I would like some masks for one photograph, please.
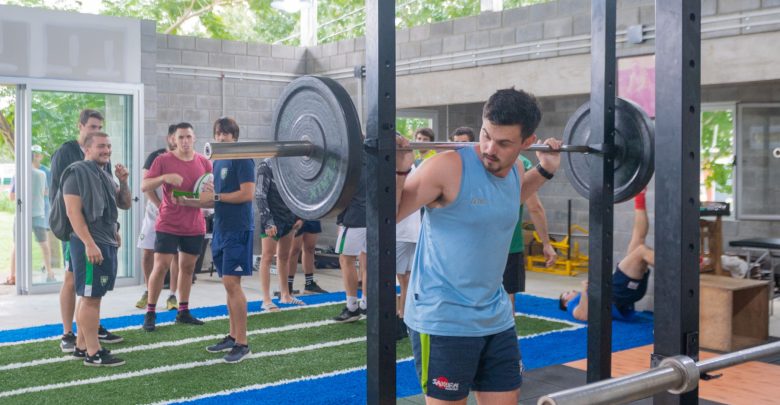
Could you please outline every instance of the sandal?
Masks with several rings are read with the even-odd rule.
[[[306,304],[305,302],[297,298],[293,297],[292,296],[292,300],[288,302],[279,301],[280,304],[290,305],[305,306]]]
[[[261,307],[262,311],[272,312],[276,312],[280,311],[279,307],[275,304],[272,302],[270,303],[263,303]]]

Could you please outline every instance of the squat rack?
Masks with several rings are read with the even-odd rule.
[[[656,271],[655,346],[651,360],[654,366],[666,357],[684,355],[698,360],[699,275],[698,270],[698,205],[700,73],[700,0],[656,0],[656,99],[657,109],[656,168],[663,181],[656,184],[656,211],[665,213],[656,217],[656,229],[666,230],[663,234],[656,234]],[[368,116],[366,121],[367,187],[368,301],[367,402],[371,404],[392,404],[396,400],[395,299],[394,277],[395,255],[395,112],[396,105],[395,0],[368,0],[366,6],[366,92]],[[587,377],[590,383],[611,377],[611,289],[613,261],[613,157],[606,155],[602,158],[592,158],[589,218],[590,238],[588,361]],[[615,117],[615,42],[616,0],[593,0],[591,30],[591,130],[593,142],[603,144],[606,151],[614,144]],[[694,390],[680,395],[662,394],[656,396],[656,403],[698,404],[698,391]]]

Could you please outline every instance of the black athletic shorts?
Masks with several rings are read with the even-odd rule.
[[[512,294],[525,291],[525,279],[524,254],[521,252],[509,254],[503,276],[503,286],[507,293]]]
[[[192,255],[200,255],[202,249],[202,245],[205,235],[183,236],[157,231],[154,249],[154,253],[175,254],[181,252]]]

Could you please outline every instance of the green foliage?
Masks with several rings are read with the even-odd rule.
[[[396,130],[408,139],[413,140],[414,133],[417,129],[431,126],[431,120],[423,118],[404,118],[396,117]]]
[[[718,111],[706,111],[701,114],[701,170],[705,177],[703,181],[706,189],[714,188],[718,193],[733,194],[733,175],[734,143],[734,119],[732,110],[722,110]]]
[[[0,213],[8,213],[14,216],[16,209],[15,202],[9,199],[9,192],[0,192]],[[5,228],[0,228],[0,232],[5,232]],[[2,266],[2,261],[0,261],[0,266]],[[7,229],[10,230],[10,225]]]

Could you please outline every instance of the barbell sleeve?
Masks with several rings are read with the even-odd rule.
[[[207,143],[204,148],[204,155],[211,160],[281,157],[302,156],[309,156],[314,150],[315,146],[307,141],[286,141],[282,142],[260,141],[250,141],[246,142]],[[479,143],[473,142],[411,142],[408,147],[398,148],[398,150],[454,150],[466,147],[473,147]],[[557,152],[580,153],[590,153],[597,151],[586,145],[563,145]],[[550,146],[543,144],[532,144],[527,151],[554,152]]]

